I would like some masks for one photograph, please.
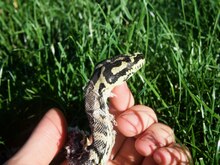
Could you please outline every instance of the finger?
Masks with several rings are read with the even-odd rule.
[[[152,155],[148,155],[150,156],[146,156],[142,162],[141,165],[158,165],[153,158]]]
[[[111,152],[110,159],[109,157],[110,160],[114,159],[116,155],[117,155],[119,151],[122,147],[123,144],[126,139],[127,138],[123,135],[118,131],[117,130],[117,135],[115,141],[115,143]]]
[[[157,150],[155,152],[153,156],[154,159],[156,163],[166,165],[176,165],[183,164],[181,165],[188,164],[192,164],[192,161],[189,150],[184,146],[178,145],[179,144],[174,144],[167,147],[160,148]]]
[[[142,162],[143,158],[135,149],[134,147],[135,139],[133,138],[127,138],[125,142],[124,141],[123,145],[114,159],[114,160],[109,161],[108,165],[121,165],[119,164],[128,165],[133,165],[140,164]]]
[[[112,91],[112,92],[114,96],[109,98],[110,104],[109,103],[110,112],[116,117],[123,111],[127,110],[130,107],[134,105],[134,99],[132,94],[130,90],[127,85],[127,83],[123,83],[122,85],[115,87]],[[113,158],[118,152],[124,142],[125,138],[124,135],[123,135],[119,132],[117,127],[113,128],[117,131],[117,134],[114,147],[113,147],[110,158]]]
[[[147,129],[150,125],[158,121],[155,113],[151,108],[141,105],[137,105],[130,108],[124,112],[119,115],[116,119],[118,130],[124,135],[128,137],[132,137],[137,135],[141,133]]]
[[[119,111],[123,111],[129,108],[134,105],[134,99],[132,94],[129,88],[128,89],[127,83],[123,83],[122,85],[118,86],[115,87],[112,91],[112,92],[114,96],[115,97],[111,97],[109,98],[110,104],[110,111],[114,113]]]
[[[55,109],[52,109],[47,112],[33,132],[29,139],[28,140],[15,156],[14,156],[5,164],[49,164],[53,158],[57,153],[64,143],[66,135],[66,124],[65,119],[63,115],[59,110]]]
[[[136,150],[142,155],[145,156],[151,155],[156,149],[175,143],[175,138],[173,130],[169,127],[168,126],[161,123],[154,123],[142,134],[137,138],[135,145]]]

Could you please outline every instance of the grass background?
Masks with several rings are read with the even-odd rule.
[[[0,1],[0,139],[1,151],[17,146],[22,144],[41,117],[49,108],[55,106],[61,108],[69,123],[74,119],[75,123],[83,127],[86,119],[84,112],[83,93],[82,89],[91,75],[96,63],[111,56],[136,52],[142,52],[146,59],[146,64],[141,71],[129,80],[129,85],[135,97],[137,103],[144,104],[154,108],[160,121],[169,125],[175,130],[177,141],[189,146],[195,164],[219,164],[220,160],[220,56],[220,43],[219,39],[220,33],[219,21],[220,13],[220,3],[216,0],[187,0],[176,1],[168,0],[146,1],[148,0],[130,1],[126,0],[114,1],[68,0],[64,1],[24,0]]]

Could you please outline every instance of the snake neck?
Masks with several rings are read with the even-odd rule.
[[[100,164],[105,164],[107,161],[109,157],[111,151],[114,144],[115,138],[115,132],[113,129],[113,123],[114,119],[113,115],[110,114],[109,111],[107,104],[107,99],[110,92],[111,91],[105,91],[107,92],[100,93],[93,88],[93,84],[91,84],[87,86],[85,93],[85,107],[90,126],[90,127],[92,134],[92,139],[93,143],[88,147],[90,158],[93,158],[94,161],[100,160],[103,162],[94,162],[97,164],[102,163]]]
[[[98,90],[94,89],[94,86],[92,82],[89,82],[89,86],[88,84],[87,87],[86,87],[84,96],[85,98],[85,108],[86,112],[89,112],[94,114],[99,113],[103,111],[105,115],[106,114],[110,114],[108,113],[107,98],[109,97],[110,93],[110,91],[107,91],[101,92]],[[98,111],[101,110],[100,112]]]
[[[108,93],[111,92],[100,93],[96,90],[95,90],[93,85],[90,81],[85,90],[85,108],[89,123],[91,131],[91,138],[88,138],[92,141],[86,141],[87,137],[86,133],[77,129],[71,132],[70,137],[71,137],[67,146],[67,153],[70,165],[106,165],[110,155],[113,146],[115,142],[115,137],[116,133],[113,129],[113,125],[114,117],[109,112],[107,104]]]

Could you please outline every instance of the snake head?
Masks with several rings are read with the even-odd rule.
[[[137,53],[130,55],[119,55],[114,57],[110,59],[105,60],[101,62],[96,65],[94,73],[91,79],[90,80],[90,84],[93,84],[93,90],[94,90],[100,94],[101,94],[107,91],[109,92],[116,86],[121,84],[127,80],[144,65],[145,60],[143,54]]]

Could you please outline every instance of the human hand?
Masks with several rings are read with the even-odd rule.
[[[154,111],[150,108],[146,106],[142,105],[134,105],[134,100],[133,96],[125,82],[124,84],[113,89],[112,93],[113,92],[116,97],[110,98],[110,110],[115,116],[117,124],[116,128],[117,132],[116,142],[113,148],[109,163],[108,165],[117,165],[121,164],[126,165],[135,165],[139,164],[143,165],[147,165],[162,164],[160,165],[190,164],[191,158],[190,152],[187,148],[175,143],[175,136],[173,130],[168,126],[158,122],[157,117]]]
[[[116,87],[112,92],[117,96],[110,99],[110,111],[116,116],[117,126],[116,128],[117,132],[116,142],[112,151],[108,165],[129,164],[129,165],[136,164],[150,165],[157,164],[189,164],[190,155],[188,150],[179,146],[175,142],[174,134],[171,128],[163,124],[157,122],[157,117],[153,110],[148,107],[141,105],[134,106],[134,100],[132,95],[126,84]],[[38,125],[27,142],[25,144],[14,156],[5,163],[9,165],[40,164],[49,164],[53,159],[65,143],[66,133],[66,122],[62,113],[57,109],[52,109],[47,112]],[[66,165],[66,162],[62,163]]]

